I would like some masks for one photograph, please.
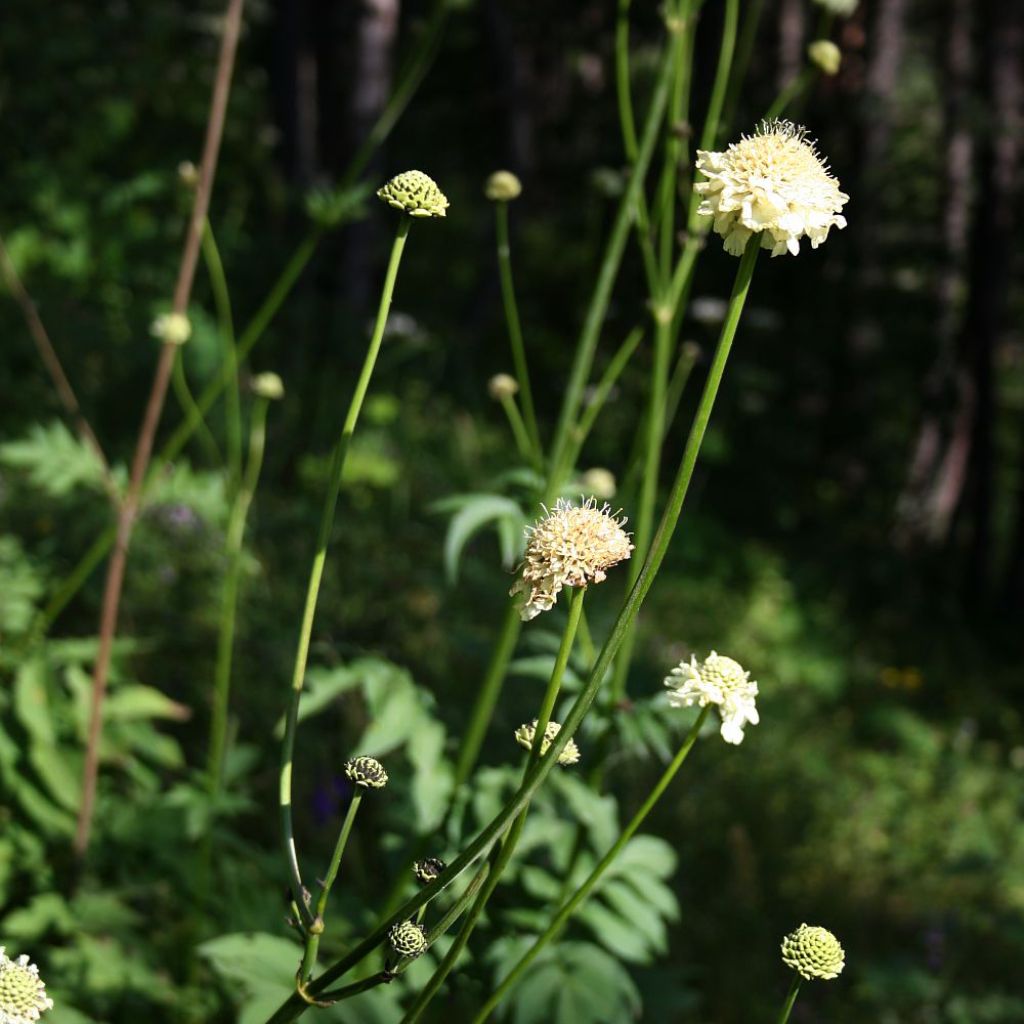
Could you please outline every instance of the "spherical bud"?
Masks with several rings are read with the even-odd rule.
[[[415,862],[413,866],[413,872],[418,882],[422,885],[428,885],[443,873],[446,867],[445,862],[435,857],[428,857],[423,860]]]
[[[193,189],[198,185],[199,177],[199,173],[197,167],[192,161],[184,160],[179,163],[177,167],[178,180],[187,188]]]
[[[380,762],[373,757],[365,756],[359,756],[346,762],[344,768],[345,775],[353,783],[362,787],[380,789],[388,783],[388,775]]]
[[[14,961],[5,956],[5,948],[0,945],[0,1021],[4,1024],[26,1024],[38,1020],[43,1012],[54,1007],[53,1001],[45,995],[45,985],[39,977],[38,968],[30,962],[27,955],[21,955]]]
[[[378,197],[387,204],[416,218],[445,217],[449,201],[430,177],[422,172],[413,170],[396,175],[377,191]]]
[[[158,315],[152,322],[150,331],[153,336],[166,344],[182,345],[188,341],[191,335],[191,323],[186,315],[172,312]]]
[[[841,63],[841,52],[838,46],[830,40],[822,39],[811,42],[807,48],[808,59],[825,74],[831,76],[838,73]]]
[[[522,185],[520,180],[514,173],[504,170],[500,170],[491,174],[486,181],[484,191],[486,198],[495,202],[508,202],[517,198],[522,193]]]
[[[491,398],[497,401],[503,401],[514,397],[519,392],[519,385],[515,378],[505,373],[500,373],[491,377],[488,383],[488,392]]]
[[[271,372],[264,372],[255,375],[251,380],[250,385],[252,392],[257,396],[269,400],[280,400],[284,395],[284,388],[282,380],[278,374]]]
[[[829,931],[823,927],[801,924],[799,928],[785,937],[781,944],[782,959],[785,964],[796,971],[805,979],[833,979],[842,972],[845,962],[845,954],[837,938]]]
[[[615,476],[610,470],[600,467],[595,467],[585,471],[581,478],[582,489],[600,499],[609,499],[615,495],[617,488],[617,482]]]
[[[388,934],[388,941],[394,953],[401,957],[408,958],[416,958],[426,951],[428,945],[425,930],[422,926],[410,920],[397,924],[391,928]]]

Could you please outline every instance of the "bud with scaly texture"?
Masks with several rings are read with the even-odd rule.
[[[484,190],[486,198],[495,202],[508,202],[517,198],[522,193],[522,185],[518,177],[510,171],[500,170],[491,174],[486,181]]]
[[[422,172],[413,170],[396,175],[377,191],[378,197],[387,204],[416,218],[445,217],[449,201],[430,177]]]
[[[837,938],[828,930],[819,926],[810,926],[804,923],[796,930],[785,937],[781,943],[782,961],[807,980],[818,979],[828,980],[837,977],[843,970],[845,963],[845,954]]]
[[[366,756],[359,756],[346,762],[344,769],[346,777],[355,784],[364,788],[382,788],[388,783],[388,775],[379,761],[372,757]]]
[[[428,885],[441,875],[447,866],[444,861],[438,858],[433,857],[429,857],[419,861],[415,862],[413,866],[413,873],[418,882],[422,885]]]
[[[428,945],[425,930],[422,926],[410,920],[394,925],[388,933],[388,941],[393,951],[400,957],[415,958],[421,955],[426,950]]]

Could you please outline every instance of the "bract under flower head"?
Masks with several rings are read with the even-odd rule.
[[[826,239],[831,227],[844,228],[847,222],[839,212],[848,200],[804,129],[786,121],[774,120],[762,123],[753,135],[745,136],[722,152],[698,151],[696,167],[708,179],[693,186],[703,198],[698,213],[713,217],[714,230],[724,238],[726,252],[741,256],[751,236],[761,232],[761,245],[775,255],[799,253],[801,237],[807,237],[815,249]]]
[[[530,723],[521,725],[516,731],[515,737],[518,744],[528,750],[532,750],[538,723],[536,719]],[[562,766],[568,766],[578,763],[580,759],[580,751],[574,740],[570,738],[558,757],[558,764]],[[547,753],[550,746],[561,730],[561,726],[558,722],[549,721],[545,729],[544,737],[541,744],[541,756]]]
[[[828,980],[837,977],[845,967],[845,954],[837,938],[828,930],[819,926],[810,926],[805,923],[782,940],[781,949],[783,962],[807,980],[819,979]]]
[[[30,962],[27,955],[21,955],[14,961],[6,956],[5,947],[0,946],[0,1024],[32,1024],[40,1019],[43,1012],[53,1008],[53,1002],[45,993],[45,985],[39,977],[38,968]]]
[[[526,622],[552,607],[564,586],[576,587],[601,582],[606,578],[606,570],[629,557],[634,546],[622,528],[627,520],[617,516],[606,503],[600,509],[592,496],[578,506],[562,498],[533,526],[526,529],[527,547],[519,578],[509,593],[522,596],[521,618]]]
[[[760,722],[755,700],[758,693],[757,683],[749,679],[750,673],[734,660],[713,652],[699,664],[695,655],[691,655],[690,663],[682,662],[664,679],[665,686],[671,688],[667,698],[673,706],[717,705],[721,720],[720,734],[725,741],[732,744],[740,744],[744,737],[744,725]]]
[[[413,170],[396,175],[377,191],[377,196],[389,205],[416,218],[445,217],[449,201],[431,177],[419,171]]]

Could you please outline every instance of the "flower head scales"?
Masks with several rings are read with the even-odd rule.
[[[772,256],[799,253],[801,237],[807,237],[814,249],[826,240],[831,227],[843,228],[847,224],[840,211],[849,198],[841,189],[804,129],[784,120],[763,121],[753,135],[745,136],[722,152],[698,151],[697,168],[706,179],[693,187],[703,197],[699,213],[713,217],[713,229],[724,238],[726,252],[741,256],[751,235],[761,233],[761,247],[771,250]]]
[[[388,783],[388,776],[382,764],[373,757],[365,756],[358,756],[346,762],[344,766],[344,773],[350,781],[363,788],[383,788]]]
[[[828,930],[819,926],[810,926],[805,923],[782,940],[781,949],[783,962],[807,980],[819,979],[828,980],[837,977],[843,970],[845,963],[844,950],[836,937]]]
[[[377,191],[377,196],[387,204],[417,218],[445,217],[449,202],[432,178],[416,169],[396,175]]]
[[[0,946],[0,1024],[32,1024],[40,1019],[42,1013],[53,1008],[53,1002],[45,993],[45,985],[39,977],[38,968],[30,962],[27,955],[21,955],[15,961],[6,956],[4,947]]]
[[[394,925],[388,933],[388,941],[393,951],[400,957],[417,958],[427,949],[428,944],[424,927],[411,919]]]
[[[526,622],[553,607],[563,586],[577,587],[604,581],[607,569],[628,558],[634,547],[623,527],[627,519],[618,517],[607,503],[599,508],[592,496],[579,505],[561,498],[533,527],[527,527],[527,547],[519,578],[509,593],[522,597],[521,618]]]
[[[758,693],[757,683],[749,679],[750,673],[734,660],[713,652],[702,662],[698,663],[695,655],[691,655],[690,662],[681,662],[663,681],[669,689],[668,698],[673,707],[716,704],[721,718],[720,734],[725,741],[732,744],[742,743],[745,724],[757,724],[759,720],[755,699]]]
[[[538,723],[536,719],[530,723],[521,725],[516,731],[515,737],[518,744],[528,750],[532,750]],[[558,764],[564,767],[576,764],[580,759],[580,751],[574,739],[570,738],[558,757]],[[544,737],[541,743],[541,756],[547,753],[550,746],[561,730],[561,726],[558,722],[549,721],[545,729]]]

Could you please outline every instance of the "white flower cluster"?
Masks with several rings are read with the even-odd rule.
[[[745,724],[755,725],[760,721],[756,705],[757,683],[749,679],[750,673],[734,660],[713,652],[701,663],[692,655],[690,662],[681,662],[663,681],[669,689],[668,698],[672,706],[717,705],[721,720],[720,734],[727,743],[738,744],[743,741]]]
[[[6,956],[5,947],[0,946],[0,1024],[32,1024],[40,1019],[42,1012],[53,1008],[53,1001],[45,995],[45,985],[39,977],[38,967],[30,962],[28,955],[21,955],[14,961]]]

